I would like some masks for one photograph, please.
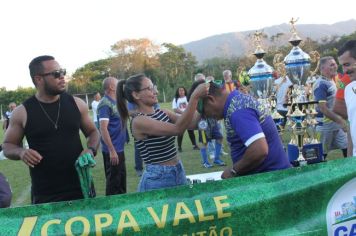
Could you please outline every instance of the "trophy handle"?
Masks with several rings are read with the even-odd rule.
[[[286,72],[285,65],[283,61],[283,55],[282,53],[278,53],[276,54],[275,55],[273,60],[273,64],[275,69],[281,77],[285,78],[287,74]]]
[[[273,61],[273,65],[275,66],[283,61],[282,59],[283,55],[282,53],[278,53],[276,54],[275,55]]]
[[[312,77],[316,75],[319,69],[320,63],[320,55],[318,51],[311,51],[309,54],[311,59],[311,63],[312,61],[313,63],[317,62],[316,68],[310,72],[310,77]]]

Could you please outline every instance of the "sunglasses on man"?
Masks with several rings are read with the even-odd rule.
[[[48,73],[40,74],[38,75],[43,76],[47,76],[51,75],[56,79],[62,77],[66,75],[66,69],[58,69],[60,70],[56,70]]]

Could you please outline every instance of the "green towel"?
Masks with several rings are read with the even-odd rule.
[[[82,191],[84,198],[92,198],[96,196],[93,179],[91,173],[91,168],[95,166],[97,164],[96,163],[92,155],[88,153],[85,153],[79,157],[75,163],[75,167],[78,174]]]

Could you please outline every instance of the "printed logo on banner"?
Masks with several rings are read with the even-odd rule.
[[[343,236],[356,235],[356,178],[349,181],[340,188],[338,190],[333,196],[329,202],[326,213],[328,233],[329,236]]]

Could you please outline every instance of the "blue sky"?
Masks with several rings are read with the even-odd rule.
[[[0,63],[2,70],[0,86],[9,89],[15,89],[19,86],[26,87],[33,86],[27,68],[31,59],[39,55],[48,54],[55,56],[59,63],[71,73],[88,62],[107,57],[110,46],[121,39],[146,37],[157,43],[170,42],[178,45],[217,34],[239,31],[260,29],[264,27],[288,22],[292,17],[300,17],[298,24],[313,24],[317,23],[328,24],[355,18],[356,1],[352,0],[326,1],[321,2],[308,0],[291,1],[273,0],[268,1],[262,0],[246,1],[224,0],[92,0],[13,0],[0,2],[0,27],[1,31],[0,56]]]

